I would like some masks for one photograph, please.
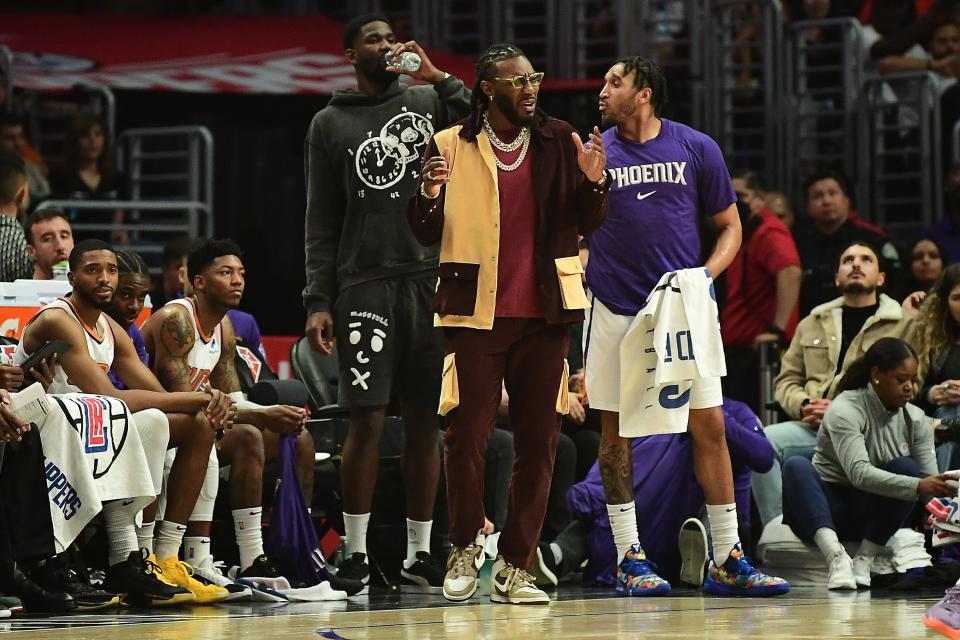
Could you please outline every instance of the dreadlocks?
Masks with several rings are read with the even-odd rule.
[[[471,108],[469,122],[475,135],[482,130],[482,116],[488,105],[488,99],[482,90],[481,85],[482,81],[490,81],[496,74],[496,66],[498,62],[518,57],[525,57],[524,52],[518,47],[514,45],[501,43],[490,46],[480,57],[476,66],[476,80],[471,97]]]
[[[655,115],[659,115],[662,109],[668,100],[666,79],[660,66],[651,60],[638,56],[631,56],[618,59],[613,65],[619,64],[623,66],[623,72],[625,77],[634,72],[634,85],[636,89],[651,88],[651,94],[650,102]]]

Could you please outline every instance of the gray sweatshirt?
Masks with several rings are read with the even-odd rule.
[[[302,297],[308,312],[330,309],[339,291],[351,286],[378,279],[436,271],[440,247],[425,248],[416,241],[406,221],[406,207],[414,188],[426,149],[432,135],[469,114],[470,93],[459,79],[448,77],[433,86],[406,87],[396,82],[383,95],[374,96],[353,90],[335,92],[327,106],[313,117],[305,142],[305,175],[307,187],[307,204],[305,220],[306,285]]]
[[[891,473],[879,468],[895,458],[910,456],[926,476],[938,473],[934,450],[934,436],[930,420],[921,409],[911,404],[906,405],[907,418],[903,409],[890,411],[883,404],[869,383],[863,388],[842,392],[830,403],[818,432],[813,464],[824,482],[853,486],[866,492],[903,500],[917,499],[918,478]]]

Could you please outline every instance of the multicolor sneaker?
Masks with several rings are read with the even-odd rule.
[[[740,543],[738,542],[723,565],[717,566],[711,556],[707,577],[704,582],[704,593],[721,596],[735,596],[762,597],[780,595],[788,592],[790,588],[789,583],[781,578],[770,576],[756,569],[749,558],[743,554]]]
[[[194,571],[192,566],[182,561],[176,556],[158,560],[151,556],[151,560],[159,566],[165,579],[182,588],[187,590],[193,594],[197,604],[210,604],[226,600],[231,595],[228,590],[215,584],[204,584],[193,577]]]
[[[625,554],[616,571],[616,592],[622,596],[657,596],[669,594],[671,589],[670,584],[655,573],[656,565],[646,559],[645,553],[639,544],[633,544]]]
[[[955,586],[946,590],[944,597],[937,603],[928,609],[922,619],[923,623],[930,628],[953,640],[960,640],[960,586]]]

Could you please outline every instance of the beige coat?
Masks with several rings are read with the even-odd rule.
[[[912,319],[905,317],[900,304],[884,294],[880,294],[878,311],[866,321],[861,330],[848,347],[840,370],[836,375],[842,334],[842,297],[815,307],[808,316],[802,319],[788,350],[783,356],[780,373],[775,380],[775,398],[787,415],[796,420],[801,419],[801,406],[804,401],[824,397],[833,398],[837,384],[845,371],[853,361],[862,356],[872,344],[882,337],[896,337],[907,340],[911,340]]]

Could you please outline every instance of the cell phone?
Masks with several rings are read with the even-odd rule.
[[[66,353],[71,349],[72,345],[68,342],[57,340],[47,341],[20,365],[24,372],[28,372],[34,368],[39,369],[41,360],[45,359],[49,362],[50,358],[55,354],[62,355]]]

